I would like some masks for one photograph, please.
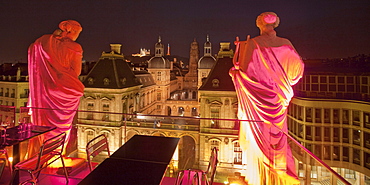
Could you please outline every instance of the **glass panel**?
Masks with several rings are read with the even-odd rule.
[[[79,132],[79,138],[78,142],[87,142],[90,139],[100,134],[106,134],[110,142],[115,141],[110,144],[112,152],[114,151],[136,134],[171,137],[181,137],[178,147],[167,169],[165,176],[175,178],[180,170],[190,168],[203,169],[207,169],[210,153],[210,148],[215,147],[219,149],[219,162],[228,168],[217,167],[215,182],[222,183],[227,182],[230,177],[236,172],[246,172],[247,165],[244,157],[248,157],[248,152],[243,152],[239,144],[238,137],[240,120],[221,118],[221,115],[210,118],[152,115],[140,113],[128,113],[120,114],[113,112],[109,112],[113,106],[108,105],[103,108],[106,112],[82,111],[78,111],[78,122],[74,128],[83,128],[84,132]],[[331,179],[339,184],[350,184],[320,159],[331,160],[348,160],[354,151],[354,158],[351,162],[363,157],[364,161],[362,165],[367,168],[370,167],[370,154],[354,150],[334,144],[331,145],[326,142],[322,144],[303,143],[307,148],[303,147],[302,144],[286,133],[282,133],[290,147],[296,164],[296,172],[302,184],[316,184],[321,183],[326,184],[330,183],[322,180]],[[311,125],[302,125],[302,123],[296,123],[295,132],[303,135],[307,139],[309,135],[317,137],[331,135],[340,138],[337,134],[339,127],[314,127]],[[91,112],[95,115],[103,114],[108,114],[109,120],[103,121],[100,116],[88,117]],[[21,116],[27,118],[28,109],[20,109]],[[219,122],[219,127],[215,128],[210,125],[213,120]],[[71,139],[77,139],[76,132],[71,132]],[[198,134],[201,136],[195,139],[191,136]],[[344,174],[352,175],[353,171],[349,171]],[[173,112],[178,112],[177,107]],[[78,143],[83,147],[83,143]],[[213,111],[216,112],[221,113],[221,111]],[[347,139],[349,134],[347,130]],[[368,137],[365,133],[364,137]],[[124,118],[131,118],[122,120]]]

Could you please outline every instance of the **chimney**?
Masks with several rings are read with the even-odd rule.
[[[123,45],[119,44],[110,44],[111,48],[111,51],[113,51],[119,54],[121,54],[121,46]]]

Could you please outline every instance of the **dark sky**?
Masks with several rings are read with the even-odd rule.
[[[5,0],[0,2],[0,62],[12,62],[16,61],[27,62],[27,47],[36,39],[44,34],[52,33],[62,20],[71,19],[79,21],[83,27],[83,31],[77,41],[84,48],[84,59],[89,61],[97,60],[103,51],[110,51],[109,43],[122,43],[122,52],[126,55],[139,52],[140,48],[147,48],[154,52],[154,45],[161,35],[163,45],[171,45],[171,54],[189,57],[190,44],[194,38],[198,41],[203,55],[203,46],[208,33],[213,46],[213,54],[217,53],[219,46],[219,42],[226,41],[234,48],[233,42],[237,35],[244,40],[248,34],[253,37],[258,35],[259,31],[255,24],[256,17],[261,13],[267,11],[275,11],[281,19],[280,26],[276,29],[278,36],[289,38],[303,58],[333,58],[354,56],[358,54],[370,54],[370,0],[294,0],[288,1],[232,0],[125,0],[80,1],[76,0],[65,1],[43,0]]]

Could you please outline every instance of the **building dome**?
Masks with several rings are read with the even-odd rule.
[[[212,56],[203,56],[199,61],[199,65],[198,65],[199,67],[197,68],[202,69],[212,69],[212,68],[216,62],[216,59]]]
[[[208,40],[207,40],[204,45],[204,47],[211,47],[212,45],[210,41]]]
[[[167,59],[163,57],[152,57],[148,62],[148,68],[163,69],[170,69],[170,61]]]

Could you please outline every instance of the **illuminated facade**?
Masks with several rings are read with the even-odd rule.
[[[206,121],[192,120],[182,127],[182,123],[176,123],[175,127],[167,129],[168,123],[163,122],[161,126],[153,125],[153,121],[139,121],[133,116],[124,117],[120,115],[108,114],[108,112],[125,113],[131,114],[136,113],[155,115],[182,116],[194,116],[236,119],[237,101],[231,80],[227,74],[232,62],[233,51],[228,47],[230,43],[221,43],[221,48],[218,56],[219,70],[210,71],[209,75],[219,79],[221,83],[213,81],[205,81],[202,87],[198,92],[198,71],[187,73],[190,75],[174,75],[178,70],[174,68],[173,64],[163,52],[164,48],[160,38],[155,47],[155,55],[148,60],[148,71],[132,71],[128,63],[123,60],[124,56],[115,51],[103,54],[99,61],[85,78],[85,93],[81,101],[80,110],[96,111],[101,113],[79,112],[78,137],[78,148],[82,153],[86,144],[90,139],[102,133],[108,136],[112,150],[116,149],[135,134],[148,135],[158,135],[181,138],[178,150],[173,159],[178,159],[173,169],[183,169],[193,167],[205,167],[208,163],[211,147],[217,147],[219,151],[220,164],[218,168],[218,174],[216,178],[226,178],[230,173],[244,169],[241,152],[238,142],[238,123],[215,120],[216,121]],[[196,71],[199,61],[199,50],[196,41],[192,41],[190,52],[190,64]],[[117,73],[113,69],[121,69],[122,73]],[[106,67],[112,65],[112,70]],[[200,93],[200,97],[198,101],[198,93]],[[117,76],[112,76],[115,72]],[[219,77],[227,78],[223,80]],[[210,90],[207,86],[212,86]]]
[[[8,106],[21,107],[26,106],[28,101],[29,91],[28,75],[27,64],[25,63],[20,63],[14,64],[6,63],[1,65],[0,84],[0,105]],[[0,121],[6,120],[9,116],[13,118],[15,114],[7,114],[1,113],[0,117]],[[18,118],[13,119],[18,121]]]
[[[296,98],[293,99],[289,108],[288,115],[289,132],[294,138],[353,184],[370,184],[370,124],[369,120],[370,114],[370,105],[369,101],[370,93],[370,74],[366,72],[354,71],[350,68],[342,67],[345,71],[336,71],[333,66],[328,71],[323,71],[323,66],[308,70],[303,78],[295,88],[296,94]],[[300,178],[304,178],[307,174],[311,175],[312,180],[325,181],[325,175],[321,173],[319,168],[312,168],[310,172],[302,173],[308,169],[305,165],[299,164]],[[338,65],[334,61],[332,64]]]

